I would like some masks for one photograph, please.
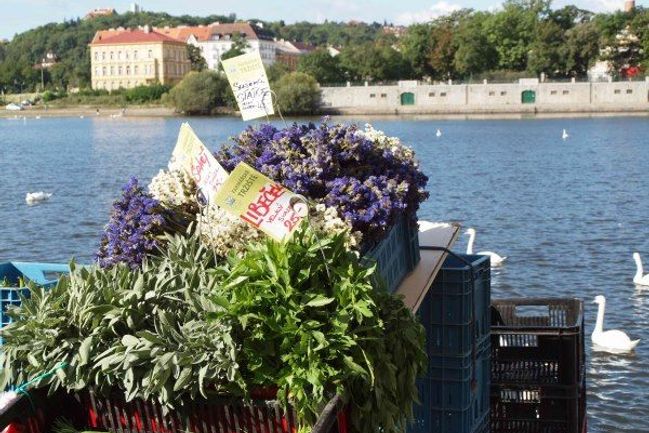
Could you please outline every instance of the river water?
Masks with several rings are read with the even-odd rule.
[[[374,126],[400,138],[415,149],[430,180],[431,197],[418,214],[422,220],[455,221],[477,229],[476,249],[489,249],[510,257],[504,267],[493,275],[493,297],[548,296],[582,297],[586,302],[587,333],[592,332],[596,310],[590,302],[598,293],[607,296],[606,327],[626,330],[632,338],[643,338],[634,356],[592,354],[587,337],[589,430],[593,432],[649,432],[649,289],[640,290],[631,283],[635,268],[631,255],[636,249],[649,261],[649,122],[646,118],[614,117],[610,118],[504,120],[432,120],[409,118],[374,118]],[[0,119],[0,260],[66,261],[72,257],[87,263],[96,249],[101,229],[107,221],[110,205],[129,176],[134,175],[146,182],[167,163],[183,118],[126,119],[88,118]],[[243,128],[243,122],[234,118],[202,118],[189,121],[208,147],[216,148]],[[41,190],[55,194],[47,203],[30,207],[25,204],[25,193]],[[460,251],[466,247],[465,236],[455,246]],[[567,128],[571,138],[561,140],[562,128]],[[435,137],[437,127],[444,135]]]

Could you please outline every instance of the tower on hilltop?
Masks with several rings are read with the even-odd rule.
[[[624,8],[625,12],[631,12],[635,10],[635,0],[626,0]]]

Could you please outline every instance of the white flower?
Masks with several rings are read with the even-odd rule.
[[[196,188],[194,183],[190,176],[183,170],[160,170],[158,174],[153,178],[148,188],[153,197],[160,201],[163,205],[175,207],[195,203],[195,194]]]
[[[213,249],[217,255],[226,257],[231,251],[241,255],[251,243],[259,242],[267,235],[249,225],[237,217],[232,215],[215,205],[209,205],[202,210],[200,214],[197,215],[198,227],[202,241],[209,247]]]

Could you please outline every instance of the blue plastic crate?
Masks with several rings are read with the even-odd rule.
[[[420,309],[423,323],[427,331],[428,356],[462,356],[474,350],[476,345],[480,345],[484,339],[490,339],[490,307],[491,286],[490,277],[490,260],[488,256],[470,255],[449,255],[430,288]]]
[[[490,349],[488,344],[474,357],[467,357],[470,365],[465,371],[461,380],[451,379],[452,373],[448,377],[438,378],[425,377],[419,379],[417,384],[420,395],[420,405],[416,405],[413,412],[414,420],[407,429],[408,433],[471,433],[484,431],[484,426],[488,422],[490,407]],[[453,368],[449,368],[444,371],[450,372]]]
[[[367,260],[376,261],[378,275],[383,281],[390,292],[394,292],[406,275],[414,269],[420,260],[418,229],[417,220],[409,215],[405,215],[400,217],[382,241],[363,256]]]
[[[69,266],[64,264],[23,262],[8,262],[0,264],[0,324],[2,328],[11,321],[6,312],[7,307],[11,305],[19,306],[21,302],[20,296],[26,297],[29,296],[29,289],[19,286],[22,279],[25,283],[32,282],[43,287],[48,288],[56,284],[61,275],[69,273]],[[4,286],[5,281],[9,286]]]

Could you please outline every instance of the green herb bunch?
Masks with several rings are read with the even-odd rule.
[[[415,380],[425,367],[424,331],[402,301],[371,286],[374,269],[361,265],[355,253],[347,251],[345,234],[318,237],[305,225],[286,243],[268,241],[252,244],[242,256],[233,254],[223,263],[193,235],[169,237],[164,252],[146,260],[138,271],[121,264],[109,269],[74,267],[71,275],[48,292],[34,287],[30,298],[9,312],[15,321],[1,331],[4,342],[1,360],[0,386],[18,385],[55,368],[57,374],[44,378],[41,384],[71,390],[93,387],[100,392],[122,389],[127,398],[155,399],[167,408],[216,392],[246,398],[256,387],[278,389],[278,398],[295,409],[303,431],[309,429],[328,400],[338,393],[348,402],[356,432],[401,432],[417,395]]]

